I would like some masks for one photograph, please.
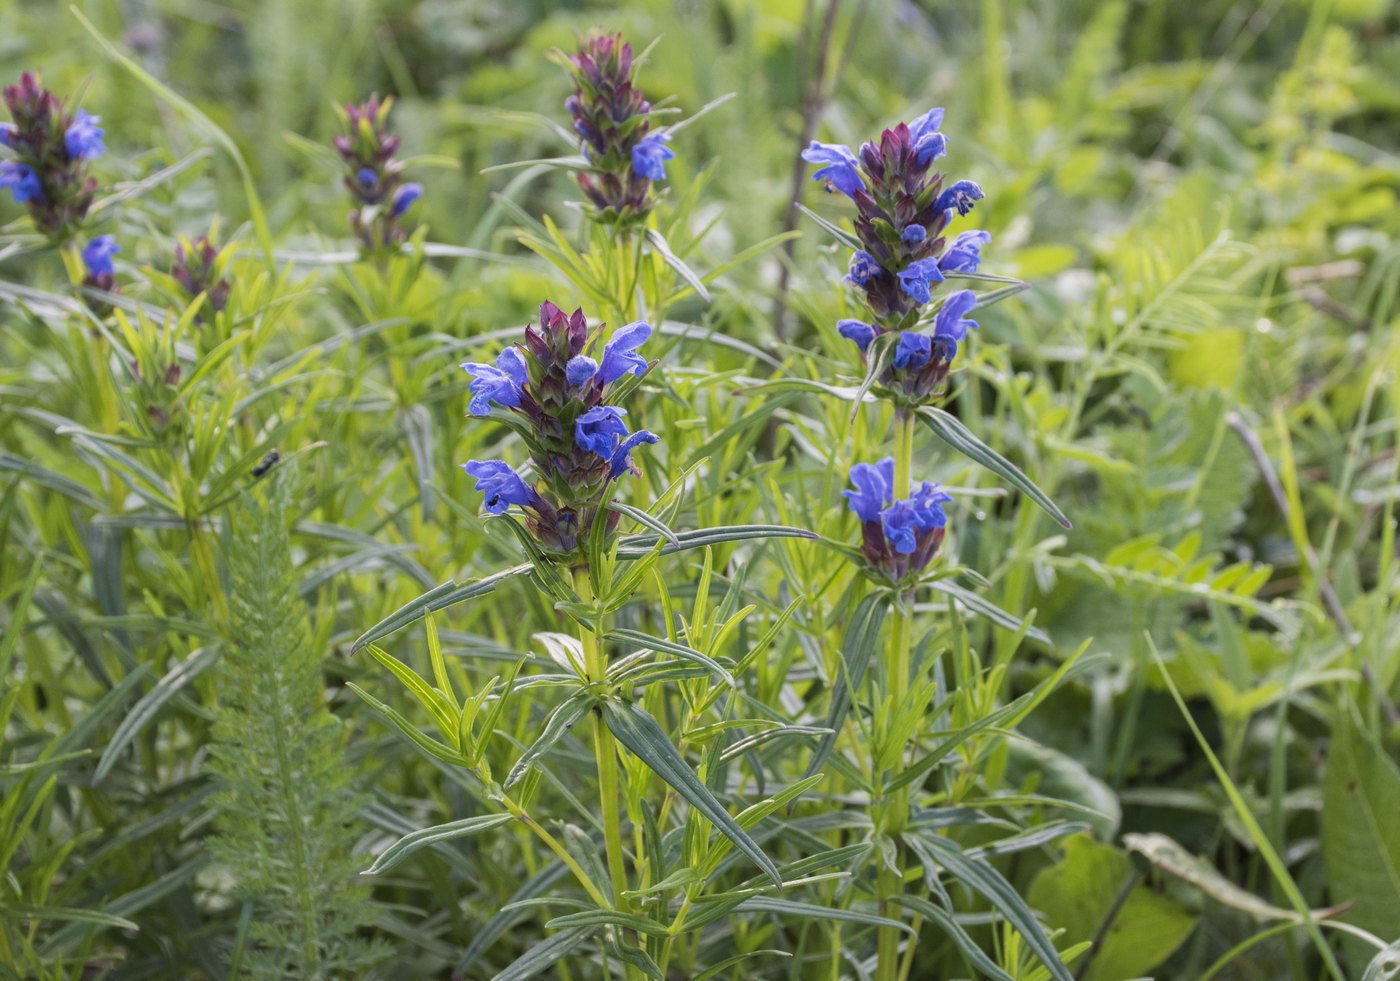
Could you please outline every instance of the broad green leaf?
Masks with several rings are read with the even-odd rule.
[[[1101,940],[1090,961],[1079,966],[1078,976],[1086,981],[1112,981],[1148,975],[1183,943],[1195,928],[1197,918],[1175,900],[1137,880],[1129,856],[1108,844],[1101,844],[1082,834],[1065,841],[1065,858],[1059,863],[1040,871],[1026,896],[1031,905],[1045,914],[1051,926],[1066,931],[1060,943]]]
[[[620,743],[633,753],[694,807],[737,847],[751,858],[779,888],[783,883],[776,866],[738,824],[684,760],[656,721],[635,703],[622,703],[610,699],[602,703],[604,721]]]
[[[421,848],[447,841],[480,833],[513,821],[514,817],[509,814],[493,814],[473,817],[423,829],[402,837],[378,855],[373,863],[364,873],[374,875],[382,874],[400,863]]]
[[[1327,868],[1329,893],[1333,902],[1354,904],[1341,918],[1389,941],[1400,936],[1400,767],[1368,734],[1358,728],[1347,711],[1339,712],[1327,756],[1322,815],[1322,855]]]

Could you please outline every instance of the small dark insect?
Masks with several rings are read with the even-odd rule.
[[[276,450],[269,451],[259,464],[253,468],[252,473],[253,478],[256,479],[263,477],[273,466],[277,464],[280,458],[280,453]]]

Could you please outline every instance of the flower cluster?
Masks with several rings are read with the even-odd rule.
[[[617,525],[618,515],[605,509],[613,481],[624,473],[637,473],[631,453],[640,444],[658,442],[655,434],[642,430],[630,432],[624,420],[625,411],[612,403],[626,382],[645,373],[652,365],[636,351],[652,332],[648,324],[637,322],[618,329],[596,360],[590,353],[603,329],[591,336],[581,308],[569,316],[548,300],[541,305],[539,327],[527,326],[524,341],[506,348],[492,364],[469,362],[461,365],[471,376],[469,409],[473,415],[489,416],[493,405],[525,420],[525,425],[516,427],[529,447],[536,481],[528,484],[513,468],[501,461],[469,461],[464,467],[486,498],[487,511],[499,515],[513,505],[525,508],[527,527],[545,549],[561,554],[573,554],[596,520],[605,520],[609,532]]]
[[[87,161],[105,152],[104,131],[97,126],[100,120],[81,109],[72,114],[65,113],[62,101],[45,89],[35,74],[22,73],[19,84],[5,87],[3,97],[13,122],[0,124],[0,143],[13,154],[13,159],[0,159],[0,187],[8,188],[17,203],[25,204],[37,228],[56,243],[70,239],[84,221],[96,193],[97,181],[87,175]]]
[[[840,332],[867,354],[874,339],[887,332],[900,333],[891,361],[878,380],[889,390],[918,405],[939,391],[968,328],[978,325],[965,317],[977,303],[970,289],[949,294],[933,317],[931,334],[920,329],[929,325],[925,309],[949,274],[977,272],[983,247],[991,238],[986,231],[967,230],[950,239],[948,228],[955,216],[965,216],[983,196],[982,188],[967,179],[945,184],[945,177],[934,168],[935,161],[946,154],[947,138],[940,130],[944,110],[935,108],[911,122],[884,131],[878,143],[867,142],[857,155],[847,146],[814,142],[802,154],[809,163],[821,164],[813,178],[852,198],[858,211],[853,226],[861,247],[854,252],[846,279],[862,292],[871,312],[870,322],[849,319],[839,324]]]
[[[206,306],[201,309],[201,317],[208,311],[219,313],[227,306],[230,290],[230,283],[218,273],[221,263],[220,250],[207,234],[192,242],[183,236],[179,238],[175,251],[175,263],[171,270],[171,275],[192,300],[201,294],[206,294]]]
[[[894,499],[894,458],[887,458],[876,464],[857,464],[851,470],[850,479],[854,489],[843,492],[851,509],[862,523],[862,552],[875,572],[892,583],[906,583],[923,571],[937,554],[944,538],[946,521],[943,505],[953,500],[937,483],[922,482],[906,499]]]
[[[561,58],[572,74],[576,90],[565,102],[581,141],[581,149],[590,166],[576,175],[579,187],[600,217],[625,223],[643,221],[655,204],[654,182],[666,179],[665,163],[675,155],[667,145],[669,134],[651,130],[650,117],[652,106],[633,83],[634,67],[632,48],[617,35],[595,33],[582,40],[577,54]]]
[[[346,104],[339,112],[347,131],[335,137],[333,142],[345,166],[344,184],[357,205],[348,218],[353,230],[367,251],[383,251],[402,243],[408,234],[400,222],[408,210],[423,194],[422,184],[402,182],[402,164],[395,157],[400,141],[387,130],[387,119],[392,106],[392,98],[381,100],[375,95],[363,104]]]

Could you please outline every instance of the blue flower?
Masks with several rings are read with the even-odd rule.
[[[961,232],[939,260],[940,269],[945,273],[976,272],[981,262],[980,247],[990,242],[991,235],[987,232],[979,229]]]
[[[96,125],[101,118],[89,115],[85,110],[80,110],[75,113],[74,121],[65,132],[65,147],[70,158],[77,159],[95,157],[105,152],[104,131]]]
[[[592,381],[598,370],[598,366],[595,360],[585,355],[578,355],[568,361],[565,371],[566,381],[570,387],[578,388]]]
[[[908,501],[898,501],[880,513],[881,528],[885,538],[898,554],[907,555],[913,553],[917,547],[917,518],[915,510]]]
[[[502,352],[495,365],[468,362],[461,365],[473,378],[470,387],[472,397],[469,403],[469,412],[480,416],[489,415],[492,401],[504,408],[517,408],[521,405],[522,387],[529,377],[523,355],[514,347],[509,347]]]
[[[13,148],[13,137],[16,131],[15,125],[8,123],[0,123],[0,145]]]
[[[611,462],[610,477],[616,478],[626,471],[635,471],[631,458],[631,450],[642,443],[653,444],[659,442],[659,437],[650,431],[640,430],[622,441],[612,455]]]
[[[920,536],[946,525],[946,515],[941,506],[952,498],[941,490],[938,485],[925,482],[906,500],[897,501],[880,513],[881,527],[886,539],[898,554],[909,555],[917,550]]]
[[[16,203],[24,203],[32,200],[43,201],[42,187],[37,174],[30,166],[12,161],[0,161],[0,187],[9,187]]]
[[[927,231],[923,226],[915,224],[911,224],[904,229],[901,235],[901,238],[904,244],[910,246],[915,246],[925,241],[927,237]]]
[[[423,186],[418,182],[403,184],[394,194],[391,209],[392,216],[396,218],[401,216],[423,195]]]
[[[665,169],[665,161],[675,158],[675,153],[664,144],[671,138],[666,134],[657,132],[649,134],[636,144],[631,151],[632,167],[635,173],[647,179],[654,181],[664,180],[666,176]]]
[[[892,457],[888,457],[876,464],[857,464],[850,470],[850,480],[856,489],[843,491],[849,506],[863,523],[878,520],[880,512],[892,501],[894,473],[894,462]]]
[[[904,370],[917,370],[927,363],[932,355],[932,339],[928,336],[912,330],[900,334],[893,361],[894,367]]]
[[[914,262],[898,273],[899,282],[905,293],[921,304],[929,302],[931,298],[931,284],[944,281],[944,276],[935,258],[925,258]]]
[[[81,257],[90,275],[94,277],[109,276],[114,275],[113,257],[121,251],[113,235],[104,235],[91,240],[82,250]]]
[[[865,352],[878,334],[874,327],[867,323],[853,319],[842,319],[837,324],[839,334],[857,344],[861,351]]]
[[[859,287],[864,287],[868,282],[870,278],[878,274],[882,268],[876,259],[866,251],[858,250],[854,252],[846,279]]]
[[[372,187],[378,182],[378,174],[373,168],[363,167],[357,171],[356,178],[359,183],[366,188]]]
[[[917,162],[921,167],[946,154],[947,137],[938,131],[944,117],[944,110],[940,108],[933,108],[909,124],[910,134],[916,154]]]
[[[819,181],[828,180],[835,189],[852,197],[856,192],[865,188],[865,184],[859,172],[857,158],[851,149],[845,145],[825,144],[813,141],[809,147],[802,151],[802,158],[807,162],[827,165],[813,173],[813,179]]]
[[[955,208],[960,215],[966,215],[972,210],[974,202],[983,198],[984,193],[980,186],[971,180],[959,180],[941,192],[933,204],[937,211],[945,211]]]
[[[577,418],[575,425],[575,443],[579,448],[597,455],[611,461],[620,443],[630,434],[622,418],[626,411],[614,406],[600,405],[586,411]]]
[[[462,466],[469,476],[476,478],[475,489],[485,495],[485,507],[490,514],[504,514],[510,505],[524,506],[532,504],[536,499],[535,493],[508,464],[501,461],[478,461],[472,460]]]
[[[918,524],[921,530],[929,531],[946,526],[947,518],[942,505],[950,502],[954,499],[942,489],[940,484],[925,482],[911,494],[910,503],[915,509]]]
[[[639,376],[646,371],[649,362],[635,353],[637,348],[650,337],[651,327],[644,322],[638,321],[618,329],[605,347],[598,375],[600,382],[605,385],[613,383],[628,373]]]
[[[956,355],[959,343],[965,339],[969,328],[977,328],[979,323],[964,318],[976,306],[977,298],[971,290],[963,290],[950,294],[935,316],[935,338],[944,343],[948,349],[947,358],[950,362]]]

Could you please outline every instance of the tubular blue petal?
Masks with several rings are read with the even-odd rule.
[[[891,501],[893,478],[893,457],[888,457],[876,464],[859,463],[853,466],[850,472],[850,480],[855,489],[842,491],[851,509],[863,523],[877,520],[881,511]]]
[[[898,274],[900,285],[904,292],[921,304],[929,302],[931,298],[931,284],[944,281],[944,276],[935,258],[925,258],[912,263]]]
[[[575,443],[579,448],[597,455],[605,459],[611,460],[620,442],[628,436],[628,430],[622,418],[626,411],[614,406],[597,406],[579,415],[575,424]]]
[[[415,182],[402,185],[394,194],[391,211],[393,216],[397,218],[403,215],[423,194],[423,185]]]
[[[949,295],[935,316],[935,337],[960,342],[965,339],[968,329],[978,327],[977,322],[965,319],[966,314],[970,313],[976,305],[977,299],[975,293],[970,290],[961,290]]]
[[[654,444],[659,441],[659,437],[655,434],[645,430],[640,430],[624,439],[612,456],[610,473],[612,478],[620,476],[623,472],[635,470],[631,460],[631,451],[637,446],[643,443]]]
[[[978,184],[969,180],[959,180],[941,192],[933,205],[937,211],[946,211],[955,208],[960,215],[965,215],[973,209],[973,202],[984,198],[984,192]]]
[[[845,278],[857,286],[864,287],[870,279],[881,271],[881,266],[873,256],[863,250],[858,250],[853,253],[848,273]]]
[[[565,371],[566,381],[570,387],[578,388],[592,381],[598,370],[598,366],[595,360],[585,355],[577,355],[567,363]]]
[[[8,187],[16,203],[25,203],[29,201],[42,201],[44,197],[38,175],[30,166],[12,161],[0,161],[0,187]]]
[[[903,370],[916,370],[928,363],[932,353],[932,338],[913,330],[901,332],[895,353],[893,363],[896,368]]]
[[[632,167],[635,173],[647,179],[654,181],[664,180],[666,176],[665,169],[665,161],[675,158],[675,152],[665,145],[670,138],[666,133],[650,133],[635,145],[631,151]]]
[[[828,181],[837,190],[850,196],[865,188],[865,184],[858,168],[857,158],[848,146],[835,144],[823,144],[814,140],[801,154],[806,162],[826,165],[813,174],[813,179],[819,181]]]
[[[75,114],[74,121],[65,132],[64,138],[66,151],[71,159],[80,159],[100,156],[105,151],[104,132],[97,124],[101,120],[81,109]]]
[[[648,367],[647,361],[635,353],[637,348],[651,336],[651,327],[644,322],[638,321],[618,329],[605,347],[599,371],[599,379],[602,384],[611,384],[626,374],[642,375]]]
[[[521,387],[510,375],[493,365],[471,362],[460,365],[474,378],[469,386],[472,394],[468,410],[475,415],[483,416],[490,414],[490,403],[494,402],[505,408],[518,408],[521,403]]]
[[[840,335],[856,343],[862,352],[865,352],[878,333],[873,326],[862,321],[851,319],[842,319],[837,324]]]
[[[982,230],[971,230],[961,232],[939,260],[940,269],[945,273],[976,272],[981,262],[980,248],[991,241],[990,233]]]
[[[462,466],[468,475],[476,478],[475,489],[485,495],[485,507],[491,514],[503,514],[511,505],[524,506],[531,504],[535,499],[535,493],[508,464],[501,461],[478,461],[472,460]]]
[[[82,260],[90,275],[94,277],[114,274],[112,258],[121,251],[113,235],[104,235],[91,240],[83,249],[81,254]]]

